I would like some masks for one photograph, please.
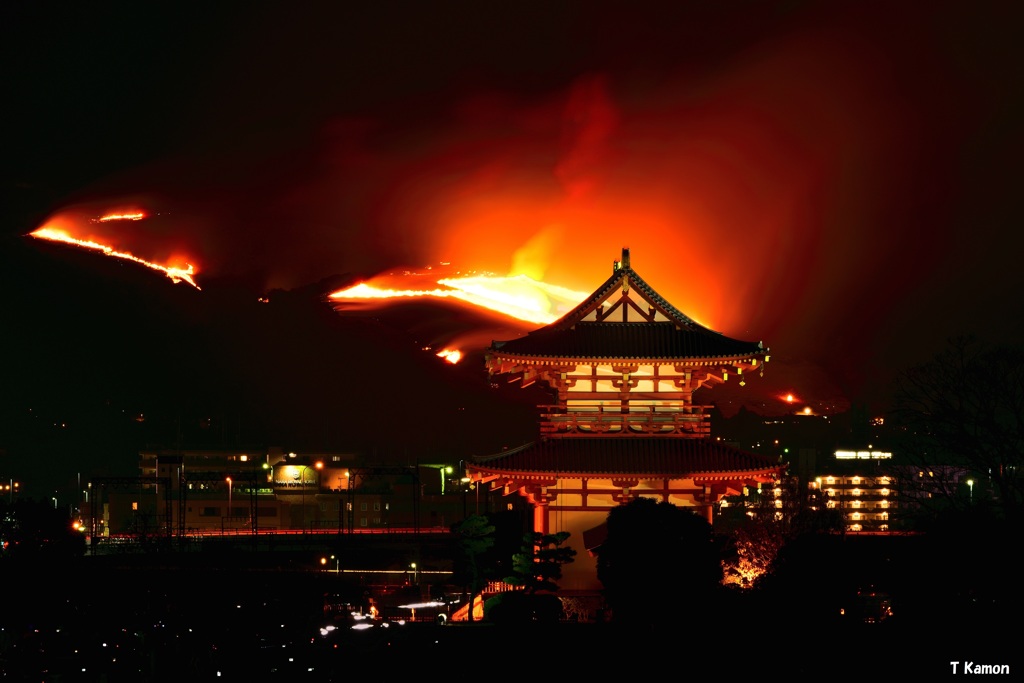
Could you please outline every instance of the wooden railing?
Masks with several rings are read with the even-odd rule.
[[[656,410],[657,406],[647,406],[643,408],[633,408],[627,413],[609,410],[599,406],[585,411],[577,410],[568,411],[559,406],[542,406],[540,432],[546,436],[571,435],[588,436],[597,434],[606,435],[659,434],[687,438],[704,437],[710,434],[710,418],[704,411],[707,406],[689,406],[683,409],[669,412]]]

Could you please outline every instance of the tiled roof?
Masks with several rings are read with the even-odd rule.
[[[662,297],[630,267],[628,249],[624,249],[622,263],[618,264],[610,277],[589,297],[557,321],[517,339],[502,341],[493,341],[489,351],[498,357],[519,357],[589,359],[642,359],[675,360],[763,356],[767,353],[760,342],[734,339],[701,325],[678,310]],[[615,290],[635,290],[640,292],[670,320],[655,322],[616,322],[585,320],[589,313],[602,302],[615,295]]]
[[[500,355],[532,357],[641,359],[652,358],[671,360],[675,359],[710,358],[759,355],[764,353],[760,343],[733,339],[699,326],[679,328],[672,322],[632,323],[610,322],[582,322],[571,328],[545,327],[514,340],[493,342],[491,351]]]
[[[471,467],[493,473],[508,474],[521,473],[551,474],[562,476],[574,474],[606,477],[619,476],[624,478],[665,477],[673,478],[698,476],[710,479],[727,477],[734,473],[750,473],[776,471],[785,465],[772,458],[748,452],[711,439],[688,439],[633,436],[625,437],[607,437],[599,436],[551,439],[532,443],[519,448],[473,459]]]
[[[614,271],[608,279],[584,301],[558,320],[552,323],[549,327],[560,329],[565,329],[575,325],[578,321],[595,302],[604,298],[613,290],[620,288],[623,280],[628,279],[631,287],[640,290],[656,304],[662,307],[667,314],[674,319],[674,323],[681,326],[718,335],[718,333],[704,327],[684,314],[662,297],[628,265],[623,265]]]

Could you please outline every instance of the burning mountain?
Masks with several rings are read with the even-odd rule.
[[[449,263],[441,263],[442,269],[437,271],[430,267],[419,272],[414,271],[392,272],[332,293],[327,298],[340,305],[346,302],[369,302],[392,299],[417,298],[453,299],[530,323],[546,324],[556,320],[586,297],[588,292],[577,291],[535,280],[525,275],[509,276],[505,277],[483,273],[464,276],[446,276],[443,269]]]
[[[362,451],[383,462],[398,458],[438,457],[444,448],[450,457],[501,450],[530,438],[535,422],[532,400],[509,387],[491,387],[481,362],[452,362],[438,353],[479,330],[498,329],[500,335],[521,333],[485,311],[438,300],[404,301],[363,314],[341,315],[323,303],[324,292],[337,290],[350,276],[339,276],[327,291],[320,286],[264,293],[263,302],[243,283],[211,277],[200,296],[195,289],[165,286],[146,269],[122,267],[120,260],[93,257],[86,249],[67,250],[50,241],[22,240],[4,253],[2,262],[18,262],[25,277],[16,285],[33,293],[12,303],[9,321],[19,333],[5,338],[6,356],[18,359],[4,373],[7,400],[11,402],[10,443],[16,441],[21,426],[41,444],[49,437],[32,431],[64,424],[53,439],[81,439],[83,460],[95,455],[97,464],[116,457],[122,465],[131,464],[143,442],[216,447],[251,444],[289,444],[289,448]],[[476,346],[464,346],[463,357]]]
[[[30,233],[31,237],[68,244],[85,249],[97,251],[107,256],[134,262],[146,267],[163,273],[175,283],[184,281],[197,289],[201,289],[193,277],[197,271],[190,262],[174,262],[167,264],[152,262],[127,251],[117,249],[109,244],[110,238],[82,234],[73,217],[65,213],[52,219],[41,227]],[[103,224],[126,221],[140,221],[147,217],[141,210],[121,213],[109,213],[91,218],[89,222]],[[73,236],[73,232],[79,233],[79,237]]]

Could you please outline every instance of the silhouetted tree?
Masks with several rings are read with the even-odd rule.
[[[845,549],[844,536],[837,534],[803,533],[786,539],[773,561],[769,571],[756,582],[754,594],[763,600],[762,605],[785,605],[785,609],[778,612],[779,626],[813,625],[819,628],[829,627],[834,619],[838,618],[845,599],[858,580],[869,581],[869,576],[855,577],[852,561]]]
[[[723,575],[719,548],[714,542],[711,525],[696,512],[647,498],[639,498],[627,504],[613,508],[607,517],[607,538],[598,549],[597,576],[604,586],[606,603],[611,608],[613,621],[629,621],[645,618],[652,621],[673,620],[685,613],[691,613],[718,594]]]
[[[969,337],[951,339],[946,348],[929,361],[901,372],[896,381],[894,410],[890,414],[901,461],[910,463],[920,476],[901,476],[900,489],[916,506],[941,505],[962,509],[972,505],[991,506],[996,515],[1018,524],[1024,514],[1024,348],[1017,346],[991,346]]]
[[[523,587],[524,592],[531,594],[542,592],[554,592],[558,590],[557,580],[562,577],[562,566],[574,560],[577,551],[569,547],[562,547],[570,535],[567,531],[554,534],[543,534],[536,532],[530,532],[524,536],[522,549],[513,556],[513,575],[504,579],[506,583]]]
[[[452,531],[458,537],[461,554],[456,563],[456,572],[468,592],[469,620],[473,621],[473,606],[475,599],[487,582],[481,558],[494,544],[495,527],[491,525],[486,516],[478,515],[471,515],[461,522],[452,526]]]
[[[829,497],[819,488],[804,488],[797,477],[785,475],[772,486],[766,486],[748,504],[749,520],[732,532],[724,563],[726,585],[750,588],[762,577],[771,571],[779,553],[786,543],[803,535],[826,534],[841,534],[844,528],[840,510],[830,505]]]
[[[512,556],[513,575],[504,578],[504,582],[516,586],[522,586],[521,590],[503,592],[488,602],[486,611],[489,619],[500,622],[558,621],[562,613],[561,603],[556,593],[558,586],[557,581],[562,577],[562,566],[574,560],[576,551],[569,547],[562,547],[570,535],[567,531],[551,534],[529,532],[523,536],[523,544],[519,551]]]

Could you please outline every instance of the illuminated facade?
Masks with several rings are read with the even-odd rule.
[[[898,517],[897,504],[898,497],[895,478],[887,475],[866,476],[853,474],[827,474],[816,477],[809,485],[811,489],[822,491],[826,496],[828,507],[840,510],[846,532],[886,532],[890,530],[892,521]]]
[[[738,494],[745,487],[776,480],[786,465],[709,439],[708,407],[693,402],[696,390],[734,379],[742,385],[751,373],[761,373],[769,357],[761,343],[736,340],[703,327],[667,302],[631,268],[629,249],[624,249],[609,278],[590,296],[561,319],[518,339],[494,342],[486,353],[488,373],[527,385],[539,381],[551,391],[552,403],[540,407],[540,439],[522,447],[475,459],[467,464],[467,476],[494,491],[522,496],[533,506],[533,529],[543,533],[570,532],[569,544],[577,551],[576,560],[563,568],[563,590],[599,591],[593,549],[601,543],[604,523],[611,508],[643,496],[698,510],[711,522],[713,505],[726,496]]]

